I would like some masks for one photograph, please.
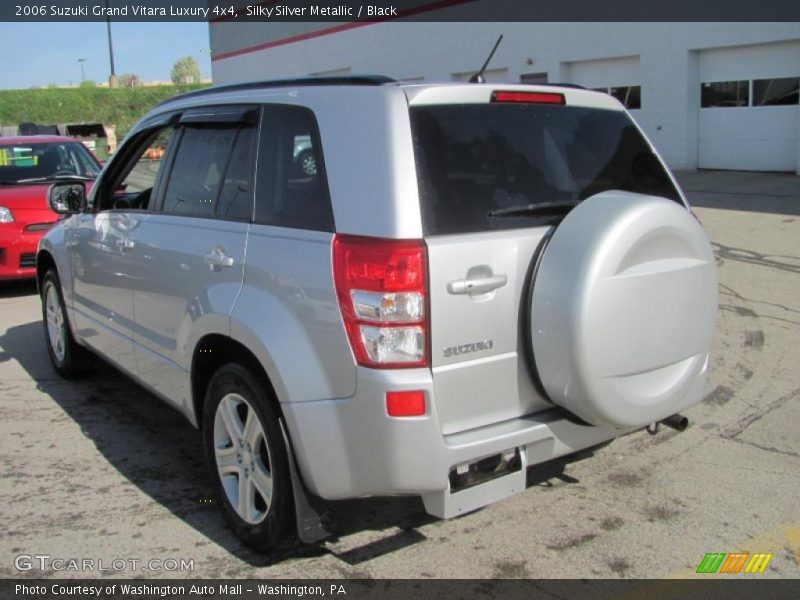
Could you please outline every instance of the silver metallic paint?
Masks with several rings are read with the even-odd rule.
[[[248,347],[264,368],[279,399],[300,472],[310,490],[328,499],[391,493],[421,494],[430,513],[445,517],[471,510],[525,488],[517,474],[450,495],[447,472],[457,465],[517,447],[528,466],[611,439],[630,428],[578,425],[562,418],[534,389],[523,354],[520,304],[526,296],[525,277],[535,250],[546,228],[427,238],[430,265],[433,368],[379,371],[355,366],[340,316],[331,277],[331,234],[253,225],[247,235],[247,257],[232,249],[227,227],[194,230],[192,218],[181,224],[181,235],[148,229],[148,216],[140,214],[141,244],[133,253],[146,250],[163,272],[147,268],[123,273],[112,266],[130,260],[114,242],[98,259],[102,272],[120,280],[107,288],[75,272],[75,248],[131,237],[127,232],[95,222],[95,215],[77,215],[52,228],[39,245],[53,255],[61,275],[67,313],[78,341],[91,346],[144,385],[181,409],[196,426],[199,422],[189,398],[191,357],[198,340],[208,334],[226,335]],[[303,87],[225,92],[175,101],[155,110],[140,123],[181,108],[219,104],[279,103],[306,106],[315,112],[319,125],[337,232],[392,238],[421,238],[422,230],[408,103],[486,102],[493,86],[451,86]],[[208,250],[221,244],[244,263],[244,269],[217,283],[211,275],[180,291],[168,273],[186,264],[192,272]],[[584,289],[559,277],[560,268],[583,268],[580,255],[564,251],[565,266],[549,260],[537,290],[552,289],[552,294],[533,303],[559,304],[567,324]],[[562,375],[569,337],[555,319],[549,327],[535,317],[535,330],[562,340],[542,355],[549,391],[570,390],[571,377]],[[698,233],[677,216],[680,205],[662,211],[661,202],[643,201],[660,215],[670,213],[678,228],[689,227],[689,256],[663,255],[681,270],[693,259],[708,277],[691,280],[709,290],[714,270],[703,266],[710,257]],[[428,409],[425,416],[398,420],[386,415],[385,394],[389,390],[424,390]],[[696,323],[702,330],[685,349],[675,338],[668,345],[675,358],[700,354],[713,321],[708,297],[697,305]],[[506,276],[506,284],[478,294],[449,294],[448,283],[476,276]],[[696,359],[683,397],[668,404],[677,411],[700,400],[708,361]],[[564,89],[570,103],[622,110],[608,95]],[[609,333],[588,308],[590,323],[582,343],[595,353]],[[620,392],[619,383],[601,380],[604,372],[630,380],[631,373],[615,364],[599,363],[598,389]],[[481,352],[444,357],[441,349],[490,338],[493,344]],[[128,307],[127,294],[138,299],[136,315],[138,337],[119,316]],[[592,202],[574,216],[591,230]],[[169,297],[171,317],[159,313],[158,297]],[[596,249],[603,251],[615,246],[599,232]],[[137,369],[132,348],[142,366],[160,360],[167,367]],[[570,225],[563,244],[580,246]],[[640,257],[630,263],[631,269],[652,262]],[[605,306],[621,298],[612,288]],[[635,363],[639,356],[629,356],[619,364]],[[203,239],[205,246],[179,238]],[[566,392],[565,403],[579,400]]]

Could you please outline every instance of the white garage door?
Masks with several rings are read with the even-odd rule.
[[[567,64],[570,82],[592,89],[613,86],[627,86],[640,84],[640,60],[638,56],[625,57],[571,62]]]
[[[629,109],[641,109],[641,93],[640,60],[639,55],[613,58],[570,62],[564,64],[565,70],[564,74],[570,82],[592,89],[608,93],[616,98]]]
[[[487,69],[483,74],[484,80],[488,83],[507,83],[509,80],[508,68],[496,68],[494,69]],[[477,72],[474,71],[454,73],[450,77],[455,81],[468,82],[472,76]]]
[[[698,58],[698,67],[700,92],[698,156],[700,168],[772,171],[796,171],[798,167],[798,142],[800,126],[800,106],[798,102],[798,86],[800,82],[800,42],[784,43],[700,51]]]

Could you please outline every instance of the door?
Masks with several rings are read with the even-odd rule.
[[[194,345],[205,332],[227,331],[229,316],[242,284],[246,244],[253,205],[253,162],[258,113],[256,109],[234,107],[222,109],[195,109],[184,113],[178,126],[176,149],[154,212],[133,236],[135,269],[142,275],[133,288],[135,360],[139,376],[158,392],[181,408],[186,408],[190,400],[189,374]]]
[[[701,51],[698,57],[700,103],[698,121],[698,164],[699,168],[769,171],[795,171],[798,167],[798,137],[800,130],[800,106],[798,102],[798,90],[800,86],[800,42],[781,43]]]
[[[78,336],[101,355],[131,372],[135,371],[133,355],[133,287],[138,274],[133,260],[134,238],[140,225],[147,219],[150,197],[162,171],[162,158],[172,136],[172,128],[155,125],[140,133],[118,152],[120,157],[98,183],[93,193],[94,211],[78,216],[78,226],[71,230],[67,250],[72,269],[74,297],[73,302]]]

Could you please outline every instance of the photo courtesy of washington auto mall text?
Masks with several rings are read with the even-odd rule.
[[[317,598],[346,598],[348,584],[339,582],[322,585],[289,584],[264,582],[230,583],[209,582],[197,583],[145,583],[140,581],[127,583],[104,583],[83,584],[69,583],[15,584],[13,591],[16,597],[56,598],[64,600],[80,600],[92,598],[124,598],[128,599],[197,597],[198,598],[218,598],[231,597],[244,599],[266,597],[302,598],[308,597]]]

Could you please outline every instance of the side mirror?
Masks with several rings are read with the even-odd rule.
[[[84,184],[80,183],[71,183],[65,182],[51,185],[48,192],[48,203],[51,210],[56,213],[62,215],[74,214],[82,211],[86,205],[86,193]]]

